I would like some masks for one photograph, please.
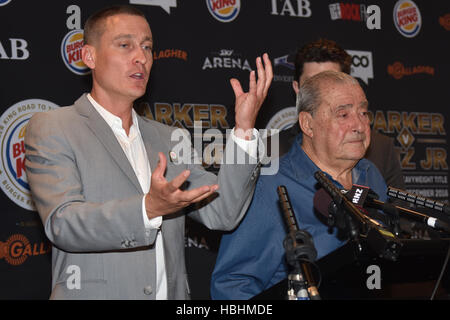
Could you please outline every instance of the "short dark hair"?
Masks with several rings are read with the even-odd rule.
[[[326,39],[321,39],[314,41],[307,44],[297,51],[295,59],[295,76],[294,80],[298,81],[303,71],[304,63],[309,62],[335,62],[339,64],[342,72],[350,74],[351,62],[351,56],[344,50],[334,41]]]
[[[84,28],[84,44],[93,44],[94,41],[100,38],[104,31],[104,24],[102,23],[106,18],[120,14],[125,14],[139,16],[146,18],[143,12],[135,7],[128,5],[114,5],[101,9],[90,16],[85,23]]]

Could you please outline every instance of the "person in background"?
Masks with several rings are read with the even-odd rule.
[[[301,85],[310,77],[322,71],[328,70],[339,71],[350,74],[352,57],[334,41],[327,39],[320,39],[306,44],[297,51],[294,63],[295,67],[294,76],[294,80],[292,83],[293,90],[297,95]],[[371,142],[367,151],[365,157],[374,163],[380,171],[384,178],[388,186],[404,189],[405,187],[400,161],[400,156],[394,145],[394,139],[372,129],[371,136]],[[296,137],[301,132],[297,121],[291,128],[284,130],[279,133],[279,155],[281,156],[286,153],[294,142]]]

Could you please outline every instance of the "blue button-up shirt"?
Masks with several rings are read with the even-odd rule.
[[[344,244],[346,240],[338,240],[336,228],[332,229],[319,220],[313,206],[313,199],[315,194],[320,187],[314,177],[314,173],[320,169],[310,160],[301,147],[301,135],[299,135],[288,153],[279,160],[279,171],[274,175],[262,175],[258,180],[252,202],[243,220],[236,230],[223,236],[211,282],[211,295],[213,299],[248,299],[271,287],[287,277],[289,271],[286,263],[283,242],[287,233],[278,199],[277,187],[283,184],[286,188],[297,220],[299,228],[307,231],[312,235],[314,244],[318,254],[317,260]],[[386,201],[386,185],[382,176],[373,163],[366,159],[361,159],[352,170],[352,182],[356,184],[368,186],[379,195],[381,201]],[[343,189],[342,185],[330,178],[339,189]]]

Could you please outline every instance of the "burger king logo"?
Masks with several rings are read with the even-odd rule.
[[[29,99],[17,103],[6,110],[0,117],[0,149],[1,153],[0,172],[0,187],[7,196],[18,205],[25,209],[32,211],[36,211],[31,197],[30,188],[28,184],[25,169],[25,149],[24,140],[27,123],[34,113],[46,111],[59,107],[51,102],[39,99]]]
[[[0,6],[3,6],[8,4],[11,0],[0,0]]]
[[[240,9],[240,0],[206,0],[207,7],[211,15],[217,20],[221,22],[230,22],[234,20],[238,16]]]
[[[419,33],[422,23],[420,11],[416,4],[410,0],[401,0],[396,3],[394,8],[393,15],[394,23],[398,31],[404,36],[410,38],[415,37]]]
[[[84,34],[83,30],[75,29],[66,34],[61,44],[61,55],[64,62],[67,68],[74,73],[80,75],[85,75],[90,73],[90,69],[86,66],[82,60],[81,50],[83,46],[83,38]]]

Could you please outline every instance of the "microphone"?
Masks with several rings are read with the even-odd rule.
[[[327,193],[321,193],[329,196],[320,201],[327,203],[325,207],[329,209],[332,206],[330,202],[334,202],[338,208],[342,208],[347,213],[347,222],[351,222],[354,217],[366,229],[363,235],[373,250],[381,256],[390,260],[396,261],[398,257],[402,244],[393,234],[376,221],[368,217],[357,208],[354,203],[345,196],[323,172],[317,171],[314,175],[317,180]],[[358,236],[355,236],[350,223],[350,234],[357,243],[359,250],[362,251]],[[322,212],[316,207],[317,210],[328,218],[331,212]],[[356,230],[359,234],[361,230]],[[318,198],[316,202],[320,202]]]
[[[391,226],[395,235],[397,236],[400,234],[399,221],[399,212],[392,204],[388,203],[383,203],[383,206],[372,206],[373,201],[368,201],[380,198],[375,192],[368,187],[353,184],[351,189],[346,193],[346,197],[350,200],[359,208],[369,216],[375,219],[382,221],[387,225]],[[368,210],[368,207],[377,209],[382,211],[387,215],[384,215],[375,210]]]
[[[394,198],[409,202],[414,204],[419,205],[442,212],[447,213],[445,214],[450,215],[450,209],[449,205],[430,199],[411,193],[409,193],[403,190],[391,187],[388,187],[387,195]]]
[[[334,184],[324,173],[320,171],[316,171],[314,176],[319,183],[331,197],[333,202],[338,206],[341,206],[355,218],[363,225],[367,223],[367,218],[350,200],[345,197],[341,191]]]
[[[388,214],[394,214],[394,210],[399,213],[405,216],[424,223],[430,227],[450,233],[450,226],[446,223],[438,219],[416,211],[391,204],[385,203],[378,200],[378,195],[372,191],[369,187],[357,185],[353,185],[349,193],[353,203],[359,206],[364,207],[369,207],[381,210]],[[390,190],[393,192],[402,191],[398,189]],[[390,193],[388,190],[388,196]],[[423,200],[419,200],[420,202]]]
[[[286,257],[290,265],[293,266],[297,274],[293,275],[289,275],[289,280],[296,281],[300,283],[300,289],[297,295],[299,299],[306,300],[308,299],[308,295],[313,300],[321,300],[320,296],[310,268],[310,263],[316,259],[317,253],[311,236],[306,230],[302,230],[298,227],[294,212],[288,196],[287,191],[285,186],[279,186],[277,190],[279,197],[279,201],[282,211],[285,223],[288,229],[288,234],[284,241],[284,245],[286,252]],[[306,280],[307,293],[304,289],[304,280]]]

